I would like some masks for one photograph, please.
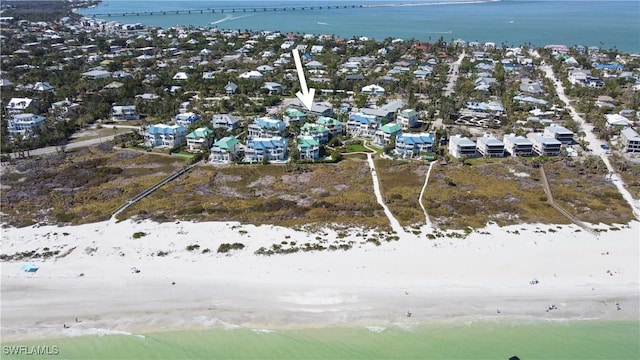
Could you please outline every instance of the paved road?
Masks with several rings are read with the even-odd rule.
[[[582,118],[571,104],[569,99],[566,95],[561,82],[556,77],[551,67],[547,66],[541,66],[540,69],[544,71],[547,78],[551,79],[558,95],[559,99],[565,103],[565,107],[569,110],[572,117],[576,122],[580,124],[580,128],[585,134],[585,139],[588,143],[588,148],[593,154],[598,156],[602,159],[611,175],[611,180],[623,197],[629,204],[636,218],[640,220],[640,201],[634,199],[626,187],[623,180],[610,163],[607,152],[600,147],[607,142],[597,138],[593,131],[593,125],[588,123]]]
[[[451,65],[450,73],[448,75],[448,81],[447,85],[443,89],[443,96],[449,96],[453,94],[456,82],[458,77],[459,67],[466,54],[464,50],[463,51],[455,62],[454,61]],[[433,129],[438,129],[444,127],[442,118],[439,117],[434,120]]]

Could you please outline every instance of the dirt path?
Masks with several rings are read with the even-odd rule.
[[[437,161],[432,161],[427,171],[424,184],[420,193],[419,198],[419,203],[422,209],[425,216],[425,220],[426,226],[432,228],[432,223],[424,205],[423,202],[424,193],[426,190],[431,171],[436,162]]]

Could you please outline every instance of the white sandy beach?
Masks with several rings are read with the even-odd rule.
[[[639,319],[640,279],[639,253],[640,226],[638,222],[616,226],[596,237],[572,225],[519,225],[501,228],[494,225],[475,231],[465,239],[446,237],[430,240],[425,235],[432,230],[425,227],[420,235],[404,233],[399,241],[383,241],[379,247],[353,232],[340,240],[334,231],[306,232],[271,226],[257,226],[218,222],[196,223],[188,222],[164,223],[124,221],[120,223],[110,222],[64,227],[50,226],[2,229],[1,250],[6,255],[47,248],[64,253],[75,247],[67,256],[44,260],[2,262],[2,341],[121,332],[135,333],[226,325],[265,329],[337,325],[383,327],[387,325],[482,319],[558,320],[575,319]],[[286,241],[318,243],[317,237],[328,241],[325,245],[355,242],[350,250],[302,252],[268,256],[254,255],[257,249]],[[215,253],[220,243],[242,243],[247,247],[225,254]],[[34,274],[20,271],[25,262],[40,267]],[[132,235],[140,231],[148,234],[136,240]],[[195,251],[188,251],[186,247],[193,244],[201,246]],[[545,311],[550,304],[557,305],[557,310]],[[167,256],[157,256],[158,251],[169,252]],[[535,286],[529,283],[535,278],[540,281]]]

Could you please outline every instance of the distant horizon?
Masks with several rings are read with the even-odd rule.
[[[172,0],[143,1],[103,0],[97,6],[78,10],[79,14],[90,17],[94,14],[106,21],[117,21],[125,23],[141,23],[145,26],[167,28],[176,26],[215,27],[222,29],[244,29],[254,31],[275,31],[333,35],[346,38],[364,36],[378,40],[389,37],[433,42],[442,37],[446,41],[461,39],[467,41],[490,42],[512,46],[527,44],[539,47],[550,44],[597,46],[604,49],[616,49],[623,52],[640,53],[640,36],[633,37],[629,34],[640,34],[640,25],[636,16],[640,11],[640,1],[618,0],[613,7],[611,1],[596,0],[580,1],[579,7],[576,0],[434,0],[428,1],[394,0],[361,0],[347,1],[327,0],[313,1],[314,9],[283,11],[262,11],[266,9],[288,6],[309,6],[310,0],[274,0],[268,1],[246,0],[233,1],[191,0],[178,1]],[[233,8],[243,16],[228,16]],[[195,11],[191,13],[167,14],[172,11]],[[225,9],[224,15],[220,10],[212,13],[211,9]],[[351,5],[359,6],[355,8],[342,8]]]

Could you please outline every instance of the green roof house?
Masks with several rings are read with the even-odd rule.
[[[314,137],[310,136],[301,135],[297,137],[297,145],[300,155],[300,159],[304,159],[315,160],[319,158],[319,154],[320,144]]]
[[[301,135],[311,136],[315,139],[322,144],[326,144],[329,139],[329,130],[323,125],[315,123],[305,123],[301,128]]]
[[[373,144],[379,146],[383,146],[391,141],[391,140],[396,138],[398,134],[402,131],[402,127],[399,123],[391,122],[380,127],[375,133],[373,141]]]
[[[211,143],[210,135],[213,134],[213,130],[212,130],[207,127],[200,127],[190,133],[186,135],[187,147],[189,152],[200,152],[206,147],[210,147]]]
[[[234,160],[237,154],[240,149],[240,145],[238,139],[234,136],[227,136],[215,142],[211,149],[209,161],[213,163],[228,163]]]
[[[284,120],[287,124],[288,125],[292,123],[292,122],[297,123],[301,122],[306,121],[306,114],[303,112],[297,109],[293,108],[287,108],[284,113],[284,117],[283,115]]]
[[[343,123],[338,120],[330,117],[320,116],[316,121],[317,124],[319,124],[323,125],[328,129],[330,134],[333,136],[341,135],[343,130]]]

